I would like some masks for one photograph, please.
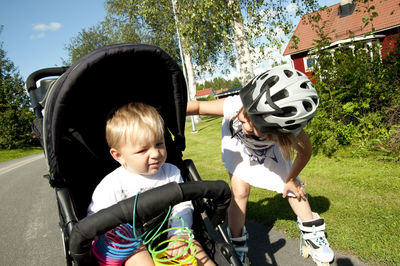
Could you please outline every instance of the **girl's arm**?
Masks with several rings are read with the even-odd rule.
[[[219,116],[223,116],[223,104],[225,100],[225,98],[220,99],[211,101],[189,101],[187,105],[187,115],[208,115]]]
[[[294,145],[294,149],[298,152],[290,170],[286,180],[286,185],[283,192],[283,197],[286,197],[287,193],[289,190],[294,193],[299,200],[302,198],[305,199],[306,194],[304,189],[302,188],[302,184],[296,180],[297,177],[308,162],[311,156],[312,152],[312,146],[309,138],[307,134],[302,129],[300,133],[296,138],[298,142]]]

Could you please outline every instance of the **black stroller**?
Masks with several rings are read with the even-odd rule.
[[[184,133],[187,97],[186,84],[181,70],[174,60],[160,48],[149,45],[121,44],[101,48],[80,59],[70,67],[61,67],[42,69],[33,73],[28,77],[26,85],[36,117],[33,123],[33,127],[43,146],[49,169],[48,179],[51,186],[55,189],[67,265],[92,265],[90,244],[94,236],[101,234],[122,223],[132,223],[134,199],[128,199],[88,217],[86,213],[94,189],[104,176],[119,166],[110,156],[105,138],[105,121],[110,110],[129,102],[142,102],[156,107],[166,124],[165,137],[168,155],[167,161],[179,167],[186,183],[180,184],[172,183],[141,194],[137,200],[135,226],[140,227],[165,211],[168,206],[187,200],[192,200],[195,207],[193,229],[198,240],[217,265],[241,265],[222,225],[230,199],[230,189],[224,181],[202,181],[192,161],[182,159],[182,152],[185,148],[185,138]],[[40,87],[35,85],[40,79]]]

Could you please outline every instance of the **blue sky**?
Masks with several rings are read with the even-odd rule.
[[[71,38],[76,36],[81,30],[95,25],[103,19],[105,15],[103,0],[36,0],[1,0],[0,5],[0,25],[3,25],[3,30],[0,34],[0,41],[7,54],[7,58],[11,60],[24,80],[33,72],[42,68],[58,66],[62,66],[62,58],[67,59],[67,52],[64,47],[70,43]],[[320,0],[321,5],[331,5],[340,1],[338,0]]]
[[[58,66],[62,66],[62,58],[67,59],[67,52],[64,48],[66,44],[69,44],[71,38],[75,36],[84,28],[88,28],[95,25],[104,18],[105,12],[102,0],[36,0],[1,0],[0,5],[0,25],[3,25],[3,30],[0,34],[0,40],[6,53],[7,58],[11,60],[17,68],[24,80],[33,72],[39,69],[44,68]]]

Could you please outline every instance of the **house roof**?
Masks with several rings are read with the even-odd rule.
[[[323,21],[326,21],[326,26],[325,33],[330,33],[331,43],[342,40],[348,39],[352,37],[360,36],[371,31],[374,27],[377,34],[380,31],[400,26],[400,7],[399,0],[372,0],[365,3],[362,3],[365,1],[354,1],[355,5],[354,12],[350,15],[341,17],[339,11],[340,3],[336,4],[324,9],[304,15],[301,19],[295,30],[293,35],[299,37],[299,42],[297,45],[297,49],[291,47],[293,43],[291,39],[284,52],[283,55],[288,55],[301,52],[306,51],[314,47],[314,40],[319,39],[312,25],[308,21],[310,16],[317,15],[318,11],[321,16],[321,20],[317,25],[322,26]],[[364,24],[362,17],[371,16],[373,12],[377,12],[378,16],[374,17],[366,27]],[[368,13],[365,11],[372,6],[376,7]]]
[[[227,96],[234,94],[239,93],[239,91],[243,88],[241,87],[235,87],[237,88],[233,88],[222,92],[216,95],[217,98]]]
[[[205,89],[196,91],[196,97],[202,97],[210,95],[212,92],[212,88],[209,88]]]

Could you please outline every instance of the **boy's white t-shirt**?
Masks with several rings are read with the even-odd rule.
[[[183,183],[179,168],[169,163],[165,163],[155,175],[144,176],[132,173],[128,171],[122,166],[119,167],[105,177],[103,179],[97,186],[93,193],[91,202],[88,208],[88,215],[95,213],[102,209],[109,207],[123,200],[134,196],[138,193],[144,192],[153,188],[161,186],[171,182]],[[193,222],[192,218],[193,208],[191,201],[188,201],[177,204],[172,208],[170,216],[179,216],[184,220],[184,224],[189,230],[191,227]],[[168,227],[181,227],[181,224],[179,220],[173,219]],[[171,230],[168,235],[176,234],[178,232]],[[160,199],[161,202],[164,199]]]
[[[224,117],[222,123],[222,140],[221,144],[222,154],[222,160],[227,171],[242,180],[253,186],[270,190],[282,193],[285,184],[286,178],[290,170],[291,162],[284,159],[278,145],[271,141],[267,140],[257,140],[247,138],[241,130],[241,123],[235,118],[243,105],[239,95],[227,97],[224,102],[223,109]],[[294,196],[291,192],[288,196]],[[233,137],[231,136],[237,134]]]

